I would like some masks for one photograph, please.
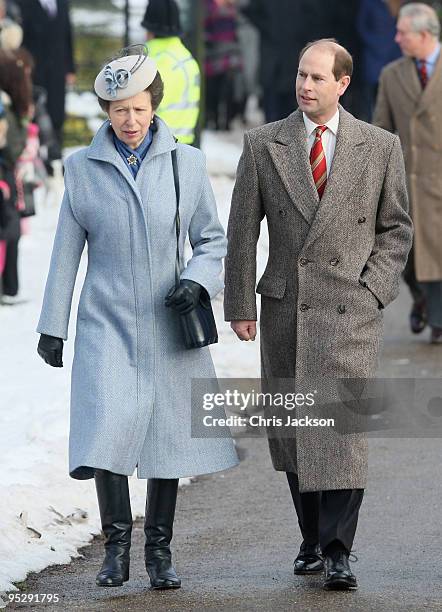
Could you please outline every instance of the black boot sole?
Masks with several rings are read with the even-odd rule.
[[[323,588],[326,590],[340,591],[351,590],[355,590],[359,587],[356,582],[350,582],[343,578],[338,578],[332,581],[324,583]]]
[[[174,583],[166,584],[161,584],[153,585],[151,580],[150,585],[150,589],[148,590],[163,590],[176,589],[181,588],[181,581],[180,583],[172,584]]]
[[[100,587],[119,587],[123,586],[124,582],[127,582],[129,579],[129,571],[121,581],[114,581],[110,583],[102,582],[97,579],[96,580],[96,585]]]
[[[103,583],[96,581],[96,585],[100,587],[111,587],[109,588],[116,587],[122,587],[125,581],[121,582],[105,583]]]
[[[318,575],[323,573],[324,572],[324,568],[320,568],[322,569],[312,570],[294,570],[294,575]]]

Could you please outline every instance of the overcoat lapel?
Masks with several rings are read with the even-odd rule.
[[[283,122],[275,141],[267,144],[268,149],[276,169],[292,201],[310,226],[313,220],[320,200],[314,182],[310,164],[307,143],[307,138],[302,114],[298,109]]]
[[[340,118],[334,156],[325,191],[321,202],[314,182],[309,159],[306,131],[301,111],[299,109],[290,115],[283,123],[274,142],[270,142],[267,146],[277,171],[292,201],[311,227],[306,239],[305,247],[312,243],[325,230],[327,226],[347,204],[346,196],[355,188],[370,159],[371,144],[364,136],[356,119],[339,106]]]
[[[414,100],[418,103],[418,102],[422,96],[422,88],[414,60],[412,58],[408,58],[398,66],[398,77],[405,92]]]
[[[416,110],[416,115],[419,115],[425,111],[432,102],[434,102],[434,96],[439,94],[441,85],[442,75],[442,52],[441,52],[437,61],[434,68],[434,71],[427,84],[425,88],[422,92]]]
[[[336,138],[336,145],[332,164],[324,193],[306,239],[306,247],[319,237],[335,217],[349,205],[348,197],[357,186],[360,178],[364,172],[371,156],[372,143],[366,139],[356,119],[340,106],[340,114],[339,125]]]

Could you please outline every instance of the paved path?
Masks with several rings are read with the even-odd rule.
[[[197,482],[180,490],[174,540],[175,562],[183,581],[182,589],[172,592],[149,592],[142,556],[142,526],[139,520],[135,527],[130,582],[121,588],[109,589],[95,587],[94,579],[102,558],[102,542],[99,538],[83,550],[84,557],[67,566],[52,567],[37,575],[31,575],[24,587],[28,593],[60,593],[60,604],[51,606],[33,605],[31,610],[136,611],[146,610],[165,611],[286,611],[298,609],[303,612],[442,610],[442,544],[441,521],[442,489],[441,485],[442,439],[371,439],[370,482],[362,507],[354,549],[359,560],[352,566],[359,579],[360,589],[352,593],[330,593],[322,591],[320,578],[294,577],[291,564],[301,540],[284,475],[272,470],[265,439],[239,439],[238,446],[242,461],[239,467],[222,474],[199,478]],[[386,341],[382,371],[389,376],[442,376],[442,347],[428,346],[426,337],[410,337],[406,323],[409,298],[404,294],[386,315]],[[30,606],[14,605],[8,609],[24,609]]]

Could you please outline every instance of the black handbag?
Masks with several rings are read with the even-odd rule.
[[[210,298],[205,288],[202,286],[199,302],[193,310],[186,314],[180,314],[181,325],[185,347],[188,349],[203,347],[218,342],[218,335]],[[180,284],[180,263],[179,248],[180,226],[179,204],[180,198],[180,191],[176,149],[171,152],[177,206],[175,218],[176,236],[177,243],[176,248],[175,275],[175,288],[178,288]]]

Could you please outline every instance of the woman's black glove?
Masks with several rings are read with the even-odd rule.
[[[44,334],[41,334],[38,346],[37,351],[41,358],[48,364],[53,367],[63,367],[62,357],[63,349],[63,340],[59,338]]]
[[[193,281],[185,279],[180,281],[178,289],[172,288],[165,299],[165,303],[166,307],[171,307],[176,310],[181,314],[186,314],[192,311],[197,305],[201,294],[202,286]]]

